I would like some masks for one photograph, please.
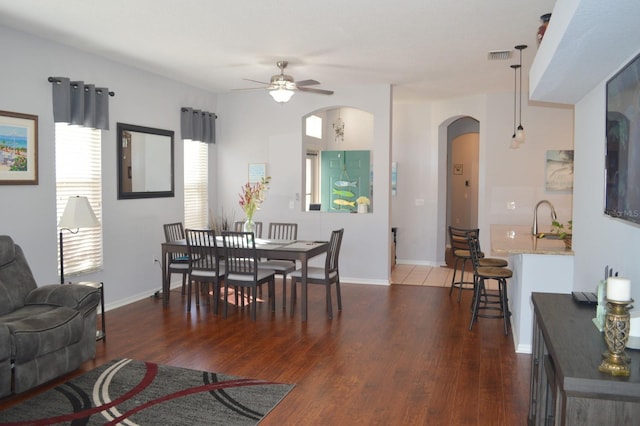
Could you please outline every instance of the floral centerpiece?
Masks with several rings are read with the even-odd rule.
[[[247,183],[242,187],[242,191],[240,194],[239,204],[242,208],[246,216],[245,229],[246,232],[250,232],[254,231],[253,227],[253,216],[257,210],[259,210],[265,199],[265,194],[268,189],[268,185],[270,181],[271,177],[263,177],[259,182],[251,183]]]

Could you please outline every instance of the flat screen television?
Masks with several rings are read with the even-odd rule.
[[[638,55],[610,79],[606,85],[606,157],[605,214],[640,225],[640,55]]]

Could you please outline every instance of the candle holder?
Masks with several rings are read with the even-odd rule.
[[[630,323],[630,304],[634,300],[626,301],[616,301],[607,299],[607,312],[605,317],[604,330],[604,338],[609,350],[603,353],[603,360],[599,367],[599,371],[608,373],[614,376],[630,376],[630,369],[629,365],[630,359],[624,350],[629,337]]]

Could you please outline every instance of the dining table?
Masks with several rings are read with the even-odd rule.
[[[307,277],[308,263],[309,259],[328,252],[330,242],[326,241],[296,240],[274,240],[255,238],[255,245],[258,257],[283,260],[300,261],[302,273],[301,280],[301,314],[303,323],[307,321]],[[169,302],[170,290],[169,258],[171,253],[188,253],[186,239],[182,239],[169,242],[165,242],[161,244],[162,254],[162,290],[163,306],[167,307]],[[224,257],[224,247],[222,241],[222,237],[217,236],[216,244],[218,253],[221,257]]]

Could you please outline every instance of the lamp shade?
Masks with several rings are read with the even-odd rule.
[[[58,225],[61,228],[75,229],[76,228],[87,228],[99,226],[100,224],[87,198],[83,196],[73,196],[69,198],[62,216]]]
[[[288,90],[284,88],[280,88],[278,89],[270,90],[269,93],[276,102],[281,103],[285,103],[289,101],[293,95],[294,93],[292,90]]]
[[[524,143],[526,138],[524,129],[522,125],[519,125],[516,132],[516,139],[519,144],[520,144]]]

